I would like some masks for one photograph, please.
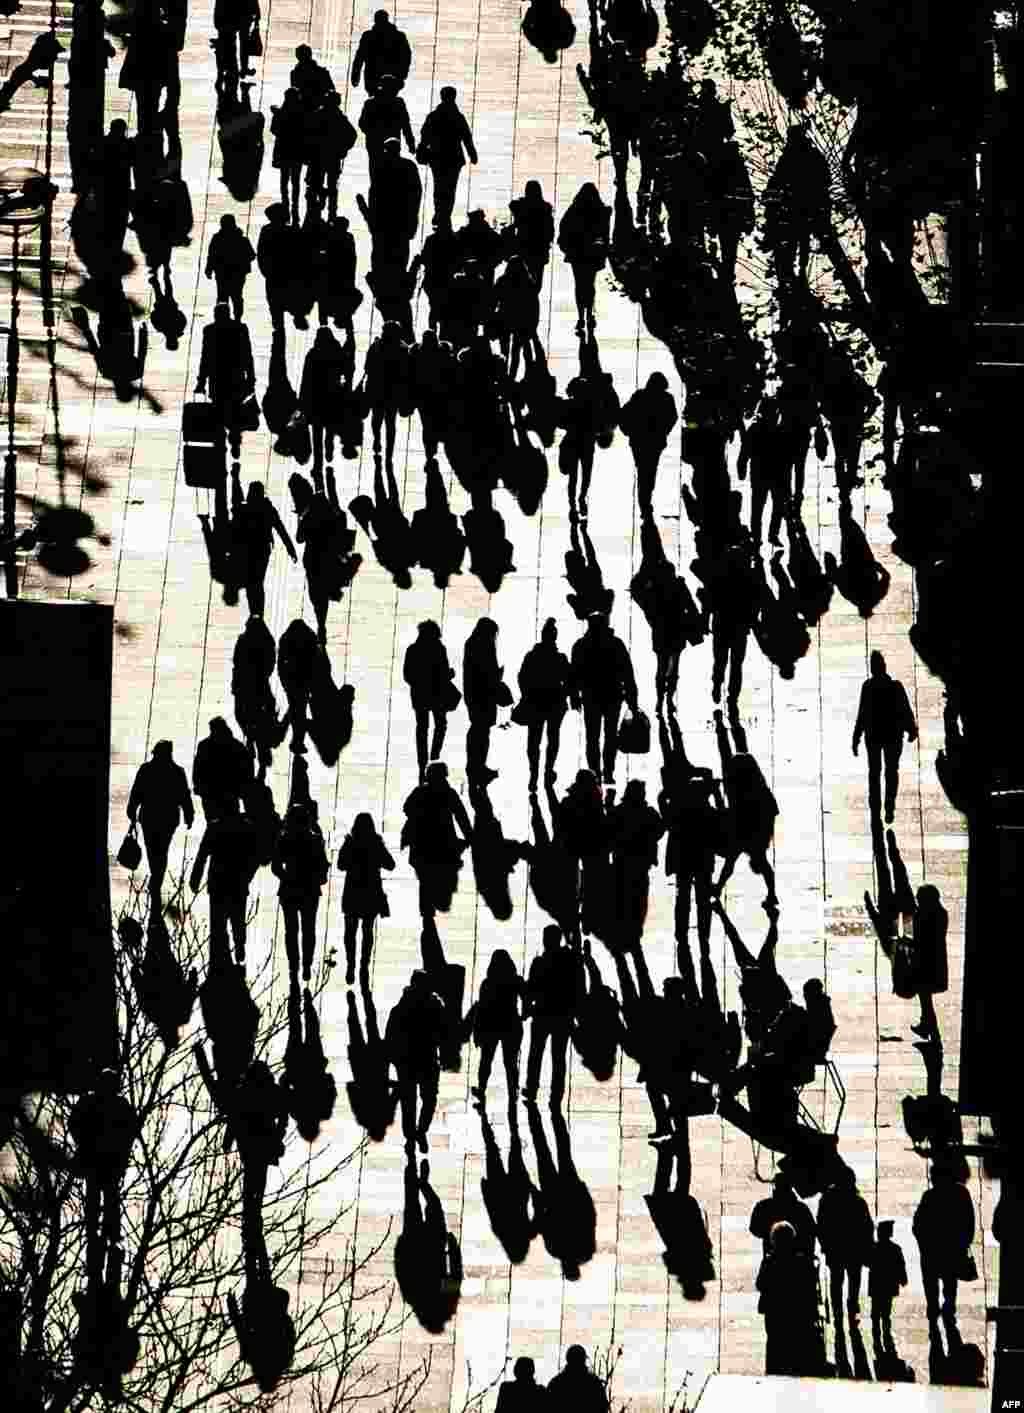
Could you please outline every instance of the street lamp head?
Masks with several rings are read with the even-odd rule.
[[[12,230],[18,230],[38,224],[43,218],[56,191],[44,173],[26,164],[18,163],[0,170],[0,227]]]

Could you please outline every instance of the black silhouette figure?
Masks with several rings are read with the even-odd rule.
[[[852,749],[856,756],[862,737],[866,742],[869,776],[869,805],[873,816],[878,816],[882,810],[881,782],[883,759],[885,768],[885,822],[891,824],[893,820],[899,784],[899,763],[902,752],[904,736],[912,743],[917,737],[917,724],[905,689],[899,681],[889,676],[883,654],[875,649],[870,656],[871,676],[862,686],[857,717],[855,722]]]
[[[529,374],[533,366],[544,357],[538,331],[540,316],[539,285],[524,256],[514,254],[508,261],[505,271],[497,280],[494,287],[491,327],[498,336],[506,366],[505,371],[510,385],[516,379],[522,357],[524,374]]]
[[[304,44],[297,47],[295,51],[296,62],[290,73],[290,86],[297,89],[307,111],[313,109],[334,91],[335,86],[328,69],[315,60],[310,46]]]
[[[938,889],[933,885],[923,885],[917,890],[915,907],[913,913],[913,940],[921,1015],[919,1022],[910,1028],[925,1041],[939,1041],[940,1035],[932,997],[947,990],[949,980],[947,942],[948,914],[942,903]]]
[[[637,473],[637,501],[642,514],[651,515],[659,461],[667,445],[670,433],[678,421],[678,411],[664,374],[653,372],[644,387],[637,390],[623,406],[619,418],[619,425],[628,438]]]
[[[542,739],[546,736],[545,783],[550,784],[556,777],[556,767],[562,722],[568,706],[570,671],[569,659],[557,647],[557,625],[552,617],[545,621],[540,642],[528,651],[519,670],[518,679],[521,700],[512,718],[527,726],[527,756],[529,764],[529,788],[532,793],[537,789]]]
[[[716,1278],[712,1245],[699,1203],[689,1190],[690,1164],[688,1137],[658,1144],[655,1177],[652,1192],[645,1195],[645,1203],[665,1248],[662,1258],[669,1273],[677,1277],[687,1300],[702,1300],[706,1294],[706,1283]]]
[[[466,746],[467,777],[471,784],[484,784],[496,778],[498,773],[487,767],[490,733],[496,722],[499,707],[512,705],[512,694],[504,680],[504,674],[498,663],[496,650],[497,626],[489,617],[478,620],[465,644],[463,656],[463,694],[469,721]]]
[[[817,1224],[808,1206],[796,1194],[789,1176],[777,1170],[772,1181],[772,1195],[759,1200],[752,1209],[749,1226],[750,1233],[762,1241],[764,1259],[770,1254],[770,1234],[773,1226],[780,1221],[786,1222],[794,1229],[794,1251],[814,1259],[817,1241]]]
[[[272,105],[271,133],[275,140],[271,156],[272,165],[279,170],[281,200],[286,217],[290,213],[292,223],[299,225],[299,191],[301,171],[306,159],[305,129],[306,114],[299,91],[293,87],[285,91],[281,105]]]
[[[815,1267],[811,1259],[797,1244],[793,1228],[786,1220],[774,1224],[769,1235],[769,1251],[762,1263],[757,1278],[759,1294],[758,1311],[764,1316],[766,1332],[766,1374],[796,1377],[815,1377],[825,1374],[824,1348],[818,1321],[818,1291]]]
[[[283,741],[285,729],[279,716],[276,702],[270,685],[276,663],[276,647],[273,636],[261,618],[250,617],[237,642],[233,653],[232,684],[236,718],[250,752],[255,754],[258,765],[258,777],[263,780],[272,762],[272,750]]]
[[[739,730],[735,730],[737,749],[733,752],[720,710],[713,714],[722,770],[724,791],[728,806],[729,848],[714,888],[715,895],[720,895],[732,874],[740,854],[746,853],[752,871],[764,878],[768,889],[764,907],[770,912],[777,909],[774,871],[768,857],[774,831],[774,823],[779,811],[773,794],[756,760],[746,749],[745,735]]]
[[[566,398],[562,400],[557,421],[567,429],[559,448],[559,470],[567,476],[571,525],[576,518],[586,520],[588,513],[588,501],[596,446],[610,446],[609,431],[613,429],[620,414],[614,389],[590,352],[595,345],[581,344],[580,373],[567,384]]]
[[[474,812],[472,850],[472,857],[478,894],[498,921],[506,921],[512,918],[513,908],[510,890],[510,879],[518,863],[531,857],[530,845],[506,838],[499,820],[488,797],[486,784],[481,783],[470,787],[470,801]]]
[[[593,336],[595,325],[594,303],[596,277],[605,264],[608,256],[611,209],[601,198],[593,182],[587,182],[582,185],[560,221],[558,231],[558,245],[573,274],[577,315],[576,334]]]
[[[410,153],[415,153],[415,144],[407,106],[399,94],[400,83],[394,75],[386,73],[378,77],[370,97],[365,101],[359,118],[358,127],[364,136],[369,160],[371,183],[375,180],[376,169],[382,157],[384,145],[389,139],[398,140],[403,138]]]
[[[142,927],[134,918],[123,917],[118,926],[118,935],[125,949],[132,957],[132,979],[141,1009],[158,1031],[167,1051],[177,1048],[180,1029],[189,1023],[198,991],[198,975],[195,967],[186,975],[173,951],[166,925],[159,913],[151,910],[148,924],[146,948],[142,955]]]
[[[284,920],[285,947],[292,984],[297,985],[299,965],[299,934],[301,925],[303,981],[309,983],[316,940],[316,919],[322,886],[327,882],[329,867],[323,836],[316,817],[315,804],[294,801],[288,808],[274,849],[272,870],[279,881],[278,895]]]
[[[583,1064],[598,1081],[606,1082],[615,1072],[620,1044],[624,1049],[629,1039],[624,1025],[618,996],[613,988],[606,984],[593,957],[590,939],[586,938],[582,945],[583,964],[586,975],[586,992],[577,1010],[572,1031],[573,1045]]]
[[[418,636],[406,651],[403,669],[404,679],[409,686],[416,723],[416,750],[421,782],[425,777],[428,761],[438,759],[443,748],[447,727],[447,715],[458,705],[460,695],[453,682],[454,670],[450,665],[438,625],[430,619],[419,625]],[[428,756],[428,733],[431,717],[433,721],[433,735]]]
[[[232,455],[236,460],[240,455],[242,425],[242,404],[255,392],[255,372],[250,338],[246,325],[232,320],[228,306],[221,304],[214,309],[214,322],[203,329],[201,358],[195,392],[198,396],[209,388],[209,395],[227,434]]]
[[[282,634],[277,651],[277,672],[288,701],[287,723],[292,727],[292,751],[298,755],[306,754],[305,736],[309,725],[309,713],[322,650],[313,630],[300,619],[295,619]]]
[[[587,1368],[587,1356],[583,1346],[573,1345],[566,1350],[564,1368],[548,1383],[548,1403],[552,1407],[571,1407],[583,1413],[609,1413],[609,1403],[604,1383],[597,1375]]]
[[[531,1022],[531,1031],[524,1096],[531,1103],[535,1101],[539,1089],[541,1065],[545,1048],[550,1042],[551,1058],[550,1106],[555,1109],[560,1106],[565,1091],[568,1045],[573,1017],[584,993],[583,975],[577,955],[571,948],[562,945],[562,934],[559,927],[550,923],[543,931],[543,951],[531,964],[527,982],[528,1012]]]
[[[797,662],[809,651],[810,635],[802,617],[799,597],[782,564],[783,550],[777,547],[771,556],[771,575],[778,588],[778,597],[772,590],[762,570],[758,575],[757,614],[754,625],[755,638],[767,659],[774,664],[783,680],[793,680]]]
[[[779,407],[776,399],[765,395],[761,401],[756,415],[745,431],[737,469],[738,478],[744,479],[749,468],[752,495],[751,536],[755,545],[761,544],[764,510],[770,496],[772,506],[769,527],[769,544],[779,545],[781,528],[789,503],[788,468],[783,452]]]
[[[839,519],[840,529],[840,558],[838,562],[832,553],[825,552],[824,562],[828,577],[839,593],[857,608],[863,618],[868,619],[888,592],[891,580],[889,572],[875,560],[863,529],[855,520],[849,505],[840,505]]]
[[[435,1111],[440,1071],[439,1053],[444,1043],[446,1024],[444,1005],[433,989],[425,971],[414,971],[400,999],[392,1009],[385,1030],[384,1043],[388,1058],[396,1073],[406,1152],[411,1155],[417,1143],[423,1153],[428,1151],[428,1131]]]
[[[244,966],[247,923],[248,890],[260,863],[260,847],[258,831],[251,818],[242,814],[233,798],[224,797],[218,816],[209,820],[190,877],[190,887],[198,893],[206,865],[209,860],[208,890],[210,907],[211,948],[226,946],[229,928],[233,937],[236,962]]]
[[[325,492],[324,465],[326,460],[329,475],[334,475],[332,466],[335,432],[338,424],[344,389],[351,386],[354,362],[354,345],[350,339],[343,347],[326,325],[321,325],[305,358],[299,396],[301,408],[310,424],[313,448],[313,480],[317,491],[321,494]]]
[[[544,199],[539,181],[531,180],[526,183],[523,196],[512,200],[508,205],[513,219],[513,234],[516,251],[522,255],[538,288],[543,281],[544,271],[550,257],[550,250],[555,238],[554,216],[551,204]]]
[[[835,458],[836,482],[841,502],[848,502],[853,488],[863,483],[858,475],[861,450],[866,431],[865,425],[880,401],[855,367],[849,355],[835,342],[829,346],[828,357],[821,371],[819,400],[822,413],[827,422]]]
[[[345,159],[356,143],[358,133],[341,108],[341,95],[336,92],[329,92],[320,107],[308,115],[305,130],[308,158],[307,183],[307,212],[319,216],[323,211],[325,203],[329,220],[334,221],[337,216],[339,186],[342,166]]]
[[[69,1116],[68,1129],[75,1147],[76,1168],[85,1180],[85,1220],[87,1235],[87,1272],[99,1276],[105,1257],[119,1242],[120,1222],[120,1187],[129,1165],[132,1148],[139,1132],[138,1118],[129,1100],[120,1093],[120,1078],[116,1070],[108,1068],[101,1071],[94,1088],[77,1100]]]
[[[257,242],[257,263],[265,282],[266,296],[275,336],[272,354],[277,345],[276,335],[283,333],[283,317],[286,310],[293,312],[297,327],[307,327],[304,316],[295,315],[295,284],[303,265],[303,237],[296,225],[288,225],[288,207],[284,204],[274,203],[265,210],[266,223],[261,230]],[[283,426],[295,405],[293,393],[290,406],[279,422]],[[280,371],[287,381],[287,371],[284,361],[283,344],[280,351],[281,362]],[[278,419],[268,420],[268,426],[276,427]]]
[[[264,152],[265,116],[252,108],[252,83],[244,82],[238,87],[237,98],[233,86],[223,88],[218,104],[218,139],[222,156],[222,181],[234,200],[246,204],[253,200],[259,188]]]
[[[515,1105],[509,1105],[510,1139],[508,1165],[504,1167],[491,1124],[482,1103],[478,1106],[485,1149],[486,1167],[481,1182],[481,1192],[492,1229],[512,1264],[518,1264],[526,1259],[532,1239],[538,1232],[536,1216],[537,1191],[526,1168]]]
[[[493,953],[481,985],[478,998],[465,1017],[465,1031],[472,1036],[480,1051],[477,1084],[471,1091],[482,1109],[485,1103],[487,1086],[494,1057],[500,1043],[505,1070],[510,1112],[515,1108],[519,1085],[519,1057],[523,1032],[521,1005],[525,996],[525,986],[509,953],[502,948]]]
[[[827,1058],[832,1041],[836,1031],[836,1026],[830,997],[825,993],[823,982],[817,978],[811,978],[803,984],[804,1008],[807,1014],[808,1060],[813,1065],[823,1064]]]
[[[539,907],[559,924],[565,934],[575,941],[579,930],[579,861],[569,848],[558,827],[560,805],[553,792],[552,782],[548,782],[547,788],[553,828],[549,833],[536,794],[530,796],[532,842],[529,848],[529,887]],[[603,814],[600,823],[603,831]]]
[[[361,35],[352,67],[352,86],[357,88],[362,77],[367,93],[374,93],[380,78],[386,74],[396,78],[399,88],[404,85],[411,67],[412,51],[406,36],[394,24],[385,10],[375,11],[373,27]]]
[[[337,860],[337,868],[346,874],[342,897],[342,910],[345,925],[346,983],[352,987],[355,977],[357,931],[362,928],[362,947],[360,959],[361,984],[367,985],[374,939],[374,927],[377,917],[388,917],[390,912],[381,877],[381,870],[395,870],[395,861],[378,833],[369,814],[362,812],[355,817],[351,830],[342,843]]]
[[[67,135],[72,193],[83,194],[89,189],[94,173],[95,152],[102,141],[106,71],[108,60],[116,57],[116,51],[106,36],[102,6],[99,0],[76,0],[72,13],[73,20],[68,68],[68,100]]]
[[[427,503],[413,514],[410,527],[413,542],[416,547],[417,563],[431,571],[437,588],[446,588],[451,576],[460,572],[467,545],[456,514],[451,510],[437,459],[429,458],[425,466],[426,479],[425,494]]]
[[[571,658],[571,703],[575,710],[583,707],[587,764],[596,779],[608,785],[613,785],[618,746],[618,728],[623,705],[628,704],[634,716],[639,709],[637,687],[629,654],[624,643],[611,629],[607,614],[595,613],[589,619],[584,633],[573,647]]]
[[[348,1055],[353,1078],[347,1083],[347,1092],[353,1116],[374,1142],[382,1141],[394,1118],[398,1095],[397,1087],[390,1078],[390,1063],[379,1031],[376,1010],[367,979],[361,986],[366,1022],[365,1035],[361,1026],[355,996],[351,989],[347,994],[348,1022]]]
[[[210,936],[210,966],[199,991],[200,1004],[204,1027],[212,1045],[214,1069],[219,1084],[229,1090],[241,1080],[254,1056],[260,1013],[252,998],[245,980],[244,968],[232,963],[226,937]]]
[[[808,627],[813,627],[822,619],[830,606],[833,590],[834,569],[826,571],[819,564],[801,516],[791,515],[787,519],[789,544],[788,572],[795,591],[797,605]],[[829,558],[826,554],[826,565]]]
[[[80,306],[72,311],[71,319],[81,331],[101,375],[111,381],[119,401],[132,401],[138,396],[137,384],[143,379],[148,348],[148,331],[145,323],[141,326],[136,339],[131,307],[119,278],[109,278],[97,283],[95,297],[99,309],[95,334],[91,329],[86,310]]]
[[[183,817],[187,829],[191,827],[194,817],[194,808],[185,770],[173,759],[173,744],[168,741],[160,741],[153,748],[152,759],[139,767],[129,795],[127,813],[132,825],[141,824],[150,876],[150,891],[158,907],[172,839]]]
[[[657,861],[658,842],[666,829],[658,811],[647,802],[645,782],[634,779],[628,782],[621,801],[608,811],[608,842],[610,847],[612,871],[611,884],[612,917],[604,932],[605,939],[617,950],[630,950],[639,947],[648,910],[650,871]]]
[[[244,502],[239,496],[233,515],[232,573],[236,580],[245,590],[250,615],[262,619],[265,609],[265,583],[275,534],[295,563],[297,559],[296,549],[279,513],[267,496],[263,482],[250,482]]]
[[[395,1253],[396,1275],[403,1298],[411,1305],[420,1323],[429,1333],[441,1334],[457,1308],[463,1273],[462,1259],[457,1238],[448,1231],[441,1202],[429,1184],[429,1163],[421,1162],[418,1179],[414,1161],[410,1156],[405,1169],[405,1195],[402,1230],[396,1242]]]
[[[244,310],[244,285],[257,254],[245,234],[238,227],[233,215],[227,214],[221,217],[219,227],[210,240],[205,270],[207,278],[214,278],[217,292],[217,303],[229,305],[234,319],[241,322]]]
[[[659,727],[664,760],[663,787],[657,803],[667,831],[665,874],[676,879],[674,922],[678,967],[688,999],[694,1002],[700,995],[689,942],[691,906],[695,908],[699,952],[702,963],[709,957],[715,853],[724,852],[726,832],[725,810],[720,791],[709,769],[692,767],[685,756],[677,723],[672,721]]]
[[[301,998],[297,984],[289,989],[288,1018],[289,1027],[282,1086],[289,1114],[295,1121],[299,1133],[310,1144],[319,1136],[321,1124],[329,1120],[333,1113],[337,1095],[336,1083],[328,1068],[328,1060],[323,1048],[319,1018],[309,988],[305,988]]]
[[[534,48],[538,50],[548,64],[558,63],[560,53],[573,45],[576,35],[576,28],[570,12],[561,4],[561,0],[531,0],[521,26],[522,34]]]
[[[447,86],[440,89],[440,103],[427,117],[422,127],[417,159],[431,168],[434,186],[434,228],[451,227],[458,178],[466,158],[475,166],[478,160],[469,125],[456,103],[457,93],[455,87]]]
[[[410,409],[412,372],[409,352],[401,337],[401,329],[397,321],[388,321],[367,351],[364,369],[364,392],[370,412],[375,457],[379,459],[381,426],[385,427],[386,443],[386,466],[393,469],[397,416],[402,408]]]
[[[680,658],[686,646],[699,644],[703,637],[702,617],[685,580],[674,568],[665,553],[659,532],[652,518],[646,517],[641,526],[642,561],[630,584],[630,595],[642,610],[650,628],[656,660],[656,703],[659,716],[666,703],[673,711],[678,684]]]
[[[709,561],[701,561],[706,588],[701,596],[710,619],[713,649],[712,700],[719,704],[728,674],[727,700],[731,708],[737,708],[742,686],[742,673],[748,639],[754,624],[757,580],[750,540],[744,535],[726,546]]]
[[[844,1165],[831,1185],[823,1192],[819,1202],[817,1221],[818,1236],[829,1271],[831,1309],[838,1339],[841,1335],[844,1286],[845,1281],[847,1319],[852,1337],[859,1318],[859,1306],[862,1269],[870,1263],[874,1234],[874,1224],[867,1204],[857,1188],[855,1173]]]
[[[919,1248],[930,1340],[933,1345],[938,1344],[938,1325],[941,1316],[949,1352],[954,1351],[961,1342],[956,1320],[956,1306],[958,1285],[974,1240],[975,1218],[972,1199],[964,1180],[966,1165],[943,1160],[932,1163],[930,1187],[922,1194],[913,1218],[913,1232]]]
[[[537,1384],[534,1361],[526,1356],[518,1357],[513,1366],[513,1380],[504,1382],[500,1385],[496,1407],[496,1413],[539,1413],[540,1409],[546,1406],[546,1391],[544,1386]]]
[[[114,1405],[124,1401],[122,1378],[135,1367],[141,1350],[138,1332],[129,1326],[126,1304],[120,1290],[124,1261],[123,1247],[117,1241],[98,1254],[98,1263],[88,1270],[86,1291],[74,1291],[71,1298],[80,1319],[72,1341],[73,1373],[89,1384],[102,1390],[107,1401]]]
[[[878,1378],[884,1378],[886,1368],[891,1369],[898,1359],[892,1332],[892,1311],[894,1299],[908,1282],[906,1267],[902,1250],[893,1240],[894,1221],[884,1220],[877,1223],[876,1240],[871,1253],[868,1289],[871,1305],[871,1319],[873,1346]]]
[[[107,135],[103,138],[96,171],[96,194],[99,206],[109,268],[113,271],[120,260],[133,203],[136,156],[135,141],[127,136],[127,123],[122,119],[114,119],[110,124]]]
[[[552,806],[556,824],[557,842],[573,861],[569,875],[573,892],[572,926],[568,935],[575,946],[579,944],[581,932],[604,933],[608,894],[608,826],[605,807],[597,777],[590,771],[580,770],[559,806]]]
[[[596,1246],[596,1212],[592,1196],[576,1170],[571,1151],[568,1126],[560,1111],[552,1107],[551,1117],[556,1149],[555,1156],[551,1153],[538,1109],[532,1105],[527,1112],[538,1168],[538,1187],[535,1201],[538,1226],[549,1254],[560,1262],[563,1277],[568,1280],[579,1280],[582,1267],[594,1257]]]
[[[330,602],[339,600],[359,569],[363,557],[353,551],[355,531],[349,528],[346,514],[337,503],[332,470],[328,467],[328,495],[313,490],[308,481],[297,472],[289,478],[289,487],[298,521],[295,539],[303,545],[303,563],[310,599],[317,625],[317,641],[326,650],[326,623]]]
[[[401,845],[409,849],[410,863],[419,879],[421,915],[426,918],[449,910],[456,891],[463,850],[472,842],[472,826],[462,801],[448,782],[447,766],[435,760],[427,768],[423,782],[411,793],[404,806],[406,820],[402,830]]]
[[[222,717],[215,717],[209,721],[209,735],[198,744],[193,764],[192,787],[194,794],[200,798],[207,821],[217,818],[227,804],[237,807],[246,795],[253,776],[252,758],[245,745],[235,737]]]
[[[217,37],[212,43],[215,50],[218,74],[218,85],[251,73],[248,62],[248,41],[254,26],[259,24],[260,12],[258,0],[215,0],[213,22]]]

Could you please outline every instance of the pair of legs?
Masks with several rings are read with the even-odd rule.
[[[150,876],[150,894],[158,905],[168,862],[169,849],[175,828],[156,828],[147,826],[144,819],[141,826]]]
[[[392,404],[385,405],[375,404],[371,411],[371,425],[373,440],[374,456],[379,459],[381,451],[381,429],[383,424],[385,434],[385,452],[387,464],[392,467],[394,460],[394,453],[397,429],[397,408]]]
[[[334,424],[326,421],[312,420],[310,424],[313,457],[312,472],[315,488],[321,494],[325,494],[324,463],[330,468],[333,461],[336,434]]]
[[[737,703],[742,686],[742,675],[749,630],[746,622],[720,612],[713,612],[712,623],[713,658],[712,694],[715,703],[719,703],[728,667],[728,699],[730,703]]]
[[[496,719],[494,711],[490,710],[478,711],[470,714],[470,722],[467,732],[466,746],[467,774],[471,779],[479,779],[487,774],[487,759],[490,742],[490,734]]]
[[[598,780],[603,779],[606,784],[613,783],[617,751],[617,737],[622,705],[621,700],[603,701],[585,698],[583,707],[586,742],[586,755],[588,767]]]
[[[771,844],[771,835],[766,839],[760,839],[752,841],[744,841],[743,846],[738,847],[734,844],[725,857],[720,875],[713,887],[714,894],[720,895],[730,878],[741,853],[746,853],[752,872],[763,878],[767,889],[766,902],[767,906],[774,906],[777,900],[774,871],[768,855],[768,850]]]
[[[840,1327],[843,1302],[844,1283],[846,1287],[846,1308],[849,1321],[851,1325],[859,1316],[862,1263],[838,1259],[828,1263],[832,1316],[835,1327]]]
[[[211,942],[211,950],[220,947],[227,949],[229,932],[233,939],[235,960],[244,967],[245,960],[246,932],[247,890],[235,890],[228,892],[212,892],[209,897]]]
[[[630,439],[630,446],[636,469],[638,506],[642,514],[651,514],[653,497],[656,485],[656,480],[660,459],[664,446],[656,446]]]
[[[595,284],[597,269],[592,263],[576,261],[571,266],[574,282],[574,290],[578,316],[576,331],[579,335],[584,333],[588,325],[592,332],[594,327]]]
[[[242,321],[244,305],[243,296],[245,275],[235,272],[215,271],[215,281],[218,303],[226,303],[230,305],[233,319]]]
[[[375,916],[361,916],[354,913],[346,913],[344,919],[344,944],[346,956],[346,984],[352,985],[355,977],[357,933],[362,926],[362,946],[360,962],[360,975],[362,979],[368,980],[374,937]]]
[[[540,1072],[544,1049],[550,1040],[551,1053],[551,1080],[550,1105],[558,1108],[564,1095],[567,1070],[567,1053],[570,1030],[570,1021],[568,1017],[550,1017],[536,1012],[532,1018],[530,1044],[528,1054],[526,1084],[524,1095],[530,1099],[535,1099],[539,1086]]]
[[[677,887],[675,903],[675,932],[678,969],[690,1000],[700,999],[689,943],[689,932],[692,896],[696,903],[698,943],[702,960],[709,955],[712,915],[712,894],[714,863],[714,852],[709,850],[700,853],[687,860],[681,860],[677,872]]]
[[[434,226],[439,229],[451,226],[457,185],[462,165],[431,163],[431,170],[433,177],[434,211]]]
[[[447,727],[447,713],[437,708],[420,708],[414,705],[417,760],[422,781],[429,761],[439,759],[444,743]],[[427,749],[429,724],[433,716],[433,735],[429,755]]]
[[[299,964],[299,935],[301,929],[303,981],[310,982],[316,939],[316,921],[319,903],[319,890],[299,901],[281,898],[281,904],[284,921],[284,937],[290,977],[297,984]]]
[[[243,583],[250,615],[262,618],[265,611],[265,580],[269,565],[270,551],[269,547],[264,551],[262,546],[255,550],[250,548],[245,556],[245,577]]]
[[[936,1326],[941,1315],[948,1339],[952,1341],[958,1333],[956,1323],[956,1307],[958,1287],[958,1277],[954,1272],[935,1264],[921,1251],[922,1282],[924,1290],[930,1335]],[[940,1282],[942,1289],[942,1300],[940,1305]]]
[[[396,1067],[398,1075],[398,1093],[400,1102],[403,1134],[406,1146],[410,1148],[418,1140],[422,1151],[427,1150],[427,1135],[436,1107],[439,1079],[439,1067],[432,1064],[419,1069],[409,1065],[400,1065]],[[419,1100],[419,1116],[417,1121],[417,1096]]]
[[[759,474],[755,476],[752,470],[751,477],[752,507],[751,518],[751,532],[753,540],[759,545],[761,541],[763,516],[768,497],[771,496],[772,507],[769,525],[769,540],[772,545],[778,545],[785,507],[785,495],[783,485],[775,478]]]
[[[682,644],[676,641],[666,645],[661,643],[655,644],[656,666],[656,701],[659,712],[666,699],[674,703],[677,691]],[[675,624],[671,630],[675,633]]]
[[[881,778],[884,761],[885,784],[884,805],[886,822],[892,824],[899,785],[899,766],[903,743],[901,736],[898,740],[885,742],[866,741],[869,779],[869,805],[872,815],[881,814],[882,804]]]
[[[542,736],[546,730],[547,742],[545,780],[549,782],[555,779],[555,765],[559,749],[561,728],[565,713],[564,707],[543,716],[535,718],[528,723],[527,734],[527,752],[529,767],[531,789],[537,786]]]
[[[280,186],[282,203],[294,224],[299,224],[299,196],[301,172],[301,163],[291,163],[280,166]]]
[[[876,1360],[885,1356],[894,1357],[896,1353],[892,1333],[891,1323],[893,1295],[886,1296],[873,1296],[871,1300],[871,1317],[873,1346]]]
[[[589,491],[592,477],[595,447],[594,441],[588,437],[578,437],[571,433],[562,441],[562,449],[569,443],[566,453],[569,488],[570,513],[578,510],[579,515],[585,517],[587,513]]]
[[[288,709],[288,721],[292,729],[292,752],[298,754],[306,754],[305,738],[308,725],[308,707],[309,695],[308,691],[286,690]]]
[[[495,1054],[500,1042],[506,1079],[511,1108],[513,1106],[519,1083],[519,1060],[522,1038],[522,1028],[521,1024],[507,1031],[489,1033],[481,1040],[476,1094],[482,1100],[485,1095]]]

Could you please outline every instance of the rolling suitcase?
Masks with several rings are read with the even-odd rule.
[[[226,474],[225,441],[224,428],[214,404],[207,401],[192,401],[184,405],[182,419],[183,451],[183,470],[186,484],[193,488],[214,489],[222,482]]]

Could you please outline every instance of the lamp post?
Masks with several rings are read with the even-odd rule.
[[[0,170],[0,229],[12,236],[11,304],[7,351],[7,449],[4,461],[3,508],[3,536],[6,593],[8,598],[16,598],[18,591],[15,518],[17,486],[14,435],[19,355],[18,323],[20,282],[19,259],[21,234],[39,225],[47,213],[52,191],[45,174],[28,165],[16,164]]]

